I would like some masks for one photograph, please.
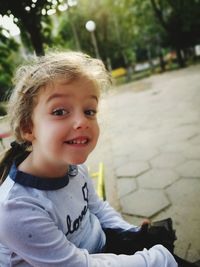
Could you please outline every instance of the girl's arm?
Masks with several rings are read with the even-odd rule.
[[[177,267],[177,265],[170,253],[162,246],[158,245],[150,249],[139,252],[132,256],[108,254],[89,254],[87,250],[80,249],[67,240],[66,236],[63,233],[58,227],[56,222],[50,216],[43,206],[38,205],[35,199],[26,197],[26,199],[20,198],[8,201],[1,208],[0,216],[1,220],[0,225],[0,241],[3,245],[8,247],[16,254],[18,259],[20,257],[31,266],[44,267],[117,267],[170,267]],[[1,262],[3,259],[3,255],[1,252]]]

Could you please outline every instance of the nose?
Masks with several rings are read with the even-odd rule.
[[[86,118],[85,114],[79,114],[81,113],[77,114],[76,113],[74,120],[74,129],[78,130],[81,129],[87,129],[89,127],[89,123],[87,117]]]

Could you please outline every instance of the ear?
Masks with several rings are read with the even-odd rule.
[[[34,138],[33,130],[32,127],[33,129],[32,125],[26,126],[23,125],[21,128],[21,135],[25,141],[27,141],[32,142]]]
[[[32,132],[24,132],[22,135],[24,140],[27,141],[32,142],[34,138],[34,136]]]

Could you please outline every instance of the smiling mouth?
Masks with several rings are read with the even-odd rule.
[[[89,141],[90,140],[86,137],[81,137],[73,139],[63,142],[70,145],[83,145],[88,143]]]

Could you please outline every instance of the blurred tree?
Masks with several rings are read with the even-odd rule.
[[[18,19],[17,24],[21,30],[21,36],[23,41],[29,49],[35,50],[38,55],[44,54],[45,47],[57,47],[75,50],[81,50],[95,56],[94,46],[91,41],[91,34],[85,29],[85,25],[88,20],[94,20],[96,24],[95,34],[101,58],[109,66],[115,68],[121,66],[128,67],[138,61],[148,60],[152,63],[152,58],[159,57],[162,70],[164,70],[163,52],[165,48],[176,48],[180,66],[184,64],[184,59],[181,52],[188,47],[192,46],[200,41],[200,0],[104,0],[63,0],[0,0],[0,14],[13,14]],[[61,3],[67,7],[64,12],[58,8]],[[58,13],[53,16],[48,16],[50,11]]]
[[[0,101],[2,101],[6,99],[8,95],[11,88],[12,82],[12,75],[15,68],[16,57],[16,53],[18,52],[19,47],[15,40],[11,38],[6,38],[4,34],[2,34],[2,28],[0,28]]]
[[[180,67],[184,67],[185,63],[183,55],[183,51],[188,48],[200,42],[200,1],[198,0],[150,0],[155,13],[160,23],[167,34],[169,43],[176,49],[177,55],[178,60]]]
[[[68,6],[68,9],[64,12],[60,12],[56,18],[58,24],[57,31],[53,39],[53,42],[54,46],[55,46],[78,51],[82,50],[82,44],[84,40],[82,37],[82,33],[84,29],[85,32],[84,25],[85,20],[84,18],[84,14],[81,13],[77,6],[71,6],[73,7]]]
[[[96,29],[94,33],[96,37],[101,58],[109,68],[111,67],[127,66],[130,62],[135,61],[135,53],[133,47],[133,37],[132,16],[128,6],[126,6],[126,1],[112,0],[93,1],[85,0],[79,0],[77,6],[69,7],[66,12],[61,13],[60,16],[59,31],[55,42],[58,43],[62,46],[73,49],[81,50],[95,56],[95,51],[91,39],[91,34],[86,30],[85,25],[88,20],[93,20],[96,24]]]
[[[50,23],[50,20],[42,14],[42,10],[48,9],[55,8],[55,6],[51,1],[47,0],[39,0],[41,1],[33,0],[0,0],[0,14],[4,15],[8,15],[12,14],[17,19],[16,23],[21,30],[22,35],[22,39],[26,45],[30,46],[30,42],[31,43],[37,55],[43,55],[44,51],[45,31],[42,32],[43,27],[42,22],[46,25],[44,20],[48,20],[48,23]],[[48,37],[50,32],[46,26],[46,30],[48,30]]]
[[[160,59],[160,66],[163,72],[165,68],[163,57],[163,52],[164,42],[166,35],[164,31],[156,19],[150,2],[149,0],[144,1],[136,0],[131,0],[132,8],[133,23],[134,39],[134,47],[136,54],[136,60],[141,61],[148,60],[152,67],[152,58],[159,57]]]

